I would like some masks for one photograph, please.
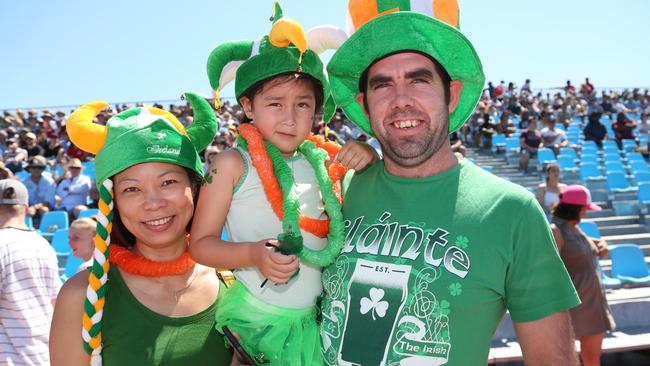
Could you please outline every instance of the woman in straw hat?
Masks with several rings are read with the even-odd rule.
[[[70,116],[67,127],[71,140],[80,148],[96,155],[96,175],[101,197],[93,266],[70,279],[63,287],[57,300],[52,327],[50,348],[52,365],[154,365],[221,365],[230,363],[231,353],[225,349],[223,337],[214,330],[214,314],[221,285],[213,269],[196,264],[187,253],[187,236],[201,179],[202,167],[198,153],[209,144],[216,131],[216,119],[208,103],[197,95],[187,94],[195,113],[194,123],[186,130],[172,114],[156,108],[136,108],[125,111],[110,119],[106,126],[92,124],[92,118],[109,105],[103,102],[94,102],[81,107]]]

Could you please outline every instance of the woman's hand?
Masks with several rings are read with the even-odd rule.
[[[609,251],[607,242],[603,239],[592,239],[597,249],[597,254],[600,259],[604,259],[605,258],[609,255]]]
[[[267,240],[263,240],[257,243],[253,244],[252,253],[253,262],[263,275],[270,281],[277,284],[286,283],[298,269],[300,261],[296,255],[283,255],[275,249],[278,245],[277,240],[273,239]]]
[[[361,170],[379,159],[378,155],[374,148],[368,144],[353,140],[348,140],[341,148],[341,149],[335,158],[335,162],[337,161],[348,167],[350,169]]]

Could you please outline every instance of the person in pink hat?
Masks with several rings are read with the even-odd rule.
[[[595,257],[603,258],[608,255],[607,243],[602,239],[590,238],[579,228],[578,224],[585,216],[587,211],[599,211],[603,209],[592,202],[589,190],[582,185],[569,185],[562,189],[559,198],[559,203],[552,208],[552,229],[561,258],[564,263],[581,300],[581,304],[569,311],[576,338],[581,342],[580,355],[584,366],[599,365],[603,339],[605,331],[614,329],[615,325],[611,312],[607,303]]]

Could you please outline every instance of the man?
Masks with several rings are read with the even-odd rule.
[[[28,204],[28,195],[25,186],[16,179],[0,180],[0,363],[8,365],[49,365],[48,341],[54,302],[61,284],[59,279],[57,257],[51,245],[43,238],[25,226],[25,214]]]
[[[544,147],[552,149],[557,156],[560,152],[560,149],[568,146],[568,140],[565,132],[562,130],[556,128],[556,120],[550,113],[546,119],[546,127],[541,130],[543,141],[543,145]]]
[[[59,208],[63,208],[70,213],[78,205],[86,205],[89,191],[92,185],[92,180],[87,176],[80,173],[83,167],[80,160],[76,158],[74,158],[69,161],[68,168],[67,177],[60,182],[57,187],[56,194],[60,199]]]
[[[481,64],[470,42],[456,30],[458,9],[451,6],[441,12],[454,28],[419,13],[395,11],[398,3],[372,2],[381,15],[362,26],[338,49],[327,67],[336,101],[352,121],[381,142],[384,159],[351,178],[343,208],[347,233],[345,246],[336,262],[323,272],[324,296],[322,310],[323,358],[328,365],[379,365],[398,364],[421,365],[486,365],[491,338],[506,309],[510,311],[526,363],[536,365],[575,365],[576,361],[567,309],[579,304],[579,300],[557,252],[543,212],[532,195],[523,188],[491,175],[465,160],[459,163],[448,144],[448,132],[457,130],[471,113],[481,94],[484,82]]]
[[[26,170],[30,173],[30,176],[24,178],[22,182],[27,188],[29,196],[29,201],[28,214],[36,219],[40,219],[40,217],[51,209],[55,207],[56,183],[50,174],[43,174],[46,167],[46,159],[41,156],[36,156],[29,160]]]
[[[3,155],[6,168],[10,170],[14,173],[16,173],[23,170],[23,165],[28,156],[27,150],[20,148],[18,140],[16,137],[11,137],[13,138],[8,139],[7,149],[5,150]]]

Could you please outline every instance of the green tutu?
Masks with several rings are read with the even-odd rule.
[[[316,321],[316,307],[301,309],[284,308],[269,304],[251,294],[242,283],[237,281],[224,292],[219,298],[215,318],[217,331],[222,332],[222,327],[227,325],[230,330],[239,334],[242,347],[259,363],[281,366],[289,365],[316,366],[322,365],[320,350],[320,338],[319,327]]]

